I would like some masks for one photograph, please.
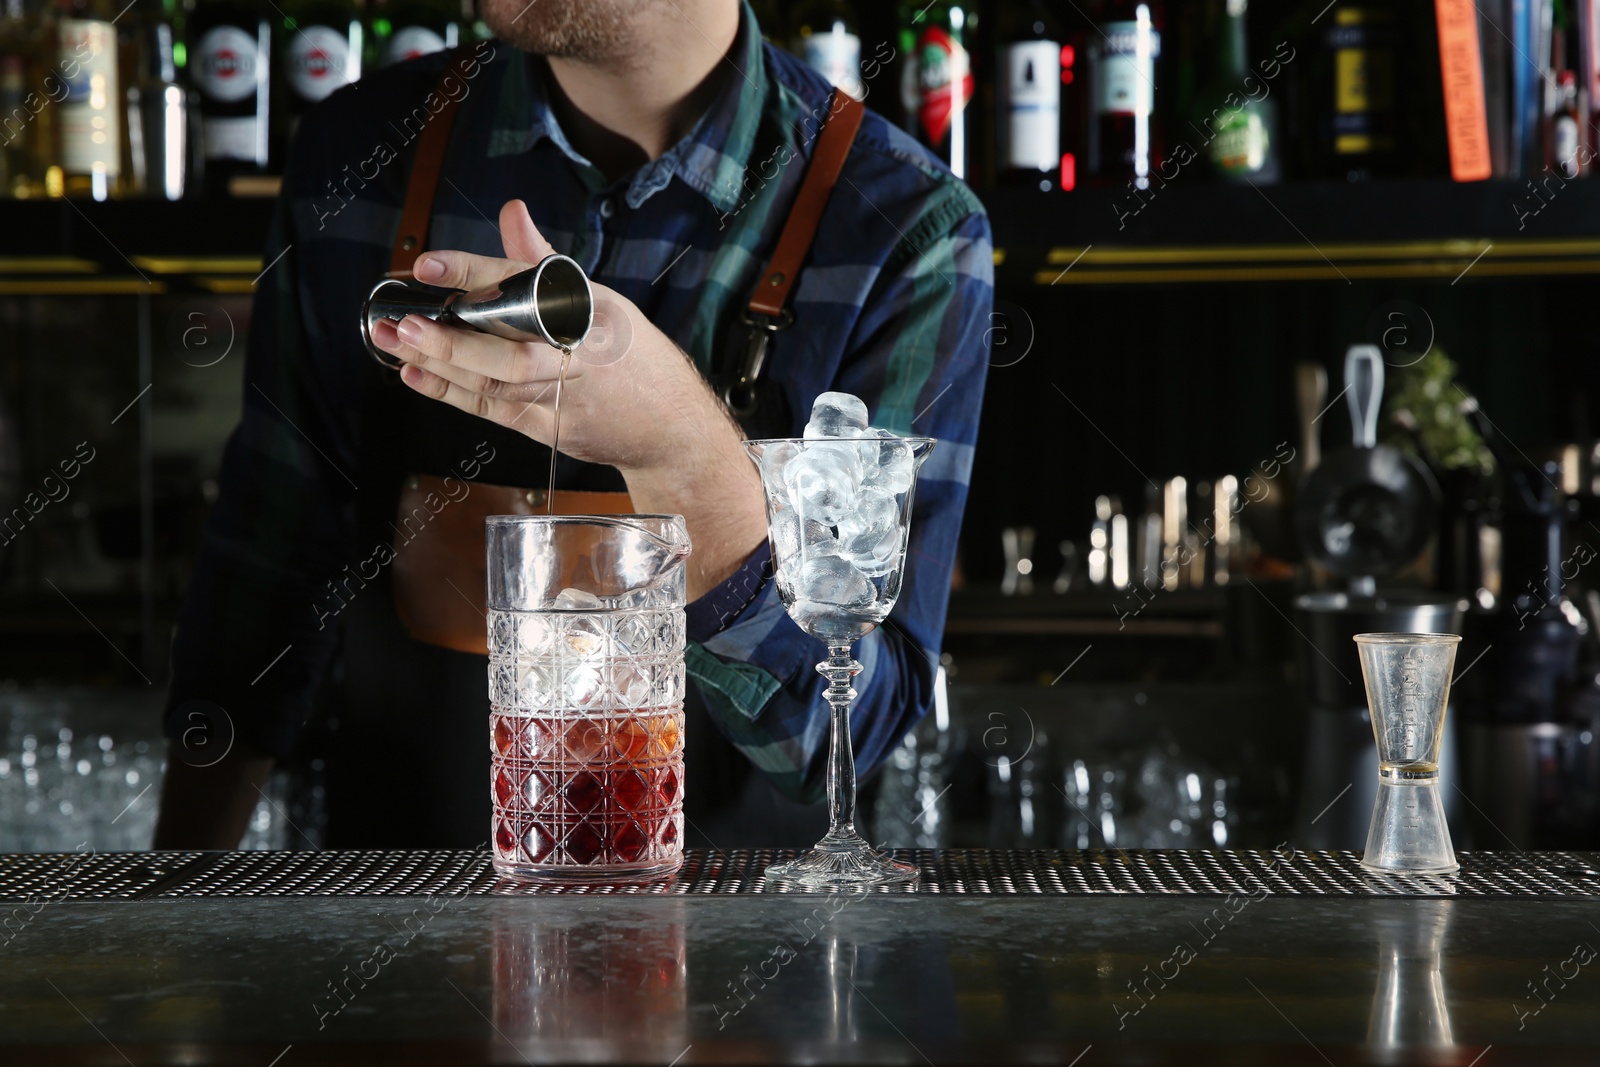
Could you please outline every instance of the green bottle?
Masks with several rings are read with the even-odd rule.
[[[908,0],[900,5],[901,94],[906,128],[962,178],[971,178],[971,165],[977,158],[976,108],[971,107],[976,87],[971,48],[978,30],[977,4],[960,0],[933,0],[927,4]]]
[[[1276,182],[1280,175],[1276,93],[1282,90],[1283,81],[1265,77],[1261,71],[1253,70],[1247,57],[1246,0],[1227,0],[1216,40],[1215,60],[1205,87],[1199,92],[1189,134],[1198,138],[1197,148],[1209,171],[1221,181]]]

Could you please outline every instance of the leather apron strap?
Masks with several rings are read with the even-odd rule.
[[[425,249],[436,195],[451,134],[461,101],[467,94],[450,94],[446,90],[449,79],[468,80],[467,68],[475,62],[466,46],[457,49],[445,69],[436,88],[436,98],[444,100],[443,106],[423,128],[418,138],[399,226],[393,244],[390,267],[390,276],[409,276],[416,261]]]
[[[764,402],[771,407],[774,390],[760,385],[773,335],[793,325],[794,316],[789,304],[791,292],[812,246],[824,212],[865,114],[865,104],[836,88],[803,179],[773,253],[750,296],[742,318],[747,328],[740,357],[724,382],[720,396],[752,436],[767,435],[766,427],[774,421],[769,417],[756,426],[757,415]]]
[[[791,291],[814,241],[822,217],[865,114],[865,104],[837,88],[830,101],[829,115],[816,139],[816,145],[801,185],[766,270],[749,298],[748,310],[751,314],[777,318],[785,315]]]

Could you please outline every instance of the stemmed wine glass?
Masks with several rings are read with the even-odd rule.
[[[855,768],[848,718],[856,694],[850,683],[863,667],[851,657],[852,644],[887,619],[901,588],[916,474],[935,444],[934,439],[901,437],[869,429],[860,437],[746,441],[745,447],[759,468],[765,492],[776,584],[788,614],[803,630],[827,644],[829,657],[815,667],[830,683],[823,694],[831,707],[827,786],[832,826],[818,844],[795,860],[768,867],[766,877],[808,888],[853,887],[916,882],[919,869],[873,849],[855,829]]]

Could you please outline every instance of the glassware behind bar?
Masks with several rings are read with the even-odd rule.
[[[826,643],[829,657],[815,668],[830,682],[823,695],[831,707],[827,784],[831,827],[819,844],[798,859],[766,869],[768,880],[793,882],[804,888],[838,888],[916,882],[919,869],[875,851],[855,829],[855,770],[848,718],[856,692],[850,684],[862,665],[851,657],[852,644],[886,620],[901,591],[916,471],[935,445],[934,439],[884,436],[747,441],[744,446],[760,470],[766,498],[775,583],[789,616],[803,630]]]
[[[637,881],[671,874],[682,864],[683,716],[687,531],[681,516],[517,516],[493,516],[487,519],[489,664],[493,864],[501,875],[548,881]]]

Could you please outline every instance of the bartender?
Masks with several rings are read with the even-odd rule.
[[[904,592],[890,620],[856,646],[865,669],[852,723],[857,764],[867,774],[929,708],[984,382],[993,298],[989,223],[973,193],[905,134],[868,110],[851,138],[827,130],[852,114],[820,76],[764,40],[749,7],[734,0],[486,0],[483,15],[497,38],[392,67],[338,92],[304,118],[294,140],[252,317],[242,420],[226,448],[219,495],[174,639],[158,848],[235,848],[276,763],[315,769],[328,847],[465,848],[483,844],[489,827],[487,671],[481,651],[438,631],[481,591],[444,589],[451,565],[481,558],[484,501],[546,502],[557,350],[468,333],[414,317],[372,331],[399,373],[375,361],[358,332],[359,309],[374,282],[409,260],[416,280],[460,289],[487,285],[560,251],[589,273],[606,337],[574,353],[563,396],[556,510],[626,496],[631,511],[684,515],[694,547],[688,570],[687,843],[720,847],[809,845],[823,829],[828,710],[814,666],[826,650],[787,619],[771,578],[761,487],[740,443],[745,436],[799,436],[815,395],[833,389],[863,397],[875,426],[941,440],[918,481]],[[809,235],[783,237],[823,153],[844,154]],[[765,334],[768,354],[754,387],[737,382],[755,330]],[[784,243],[804,253],[794,277],[772,266]],[[754,313],[768,284],[785,295],[777,314]],[[417,236],[417,186],[432,172]]]

